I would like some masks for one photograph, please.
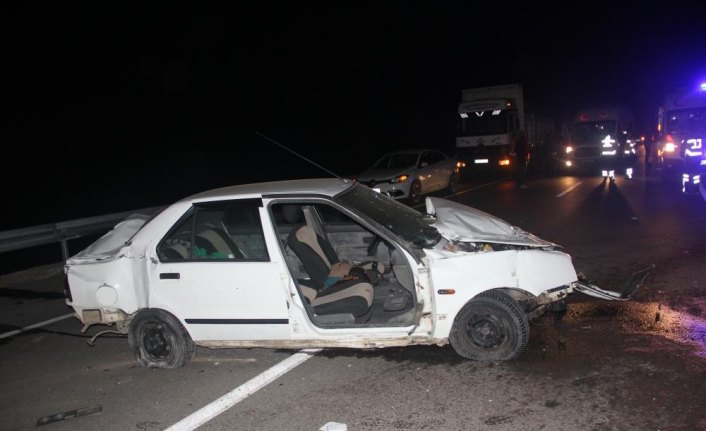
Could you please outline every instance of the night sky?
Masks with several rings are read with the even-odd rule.
[[[553,117],[558,125],[569,120],[581,105],[626,104],[634,109],[641,132],[650,133],[661,96],[672,87],[689,86],[706,75],[706,4],[669,2],[583,2],[578,5],[495,2],[479,7],[480,2],[321,2],[256,3],[260,6],[215,9],[169,4],[157,5],[93,2],[20,2],[3,4],[0,14],[4,84],[2,183],[7,204],[0,230],[165,204],[205,189],[241,183],[328,175],[253,134],[260,131],[343,176],[357,174],[388,150],[431,146],[453,154],[455,112],[462,88],[522,82],[528,106]]]

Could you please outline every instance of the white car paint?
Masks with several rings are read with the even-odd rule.
[[[405,326],[378,326],[322,327],[313,323],[289,269],[268,208],[271,203],[300,198],[331,201],[342,192],[365,186],[345,180],[322,179],[280,182],[231,187],[207,192],[184,199],[167,208],[139,229],[140,222],[121,223],[95,244],[68,260],[65,268],[72,297],[66,300],[84,324],[117,324],[118,330],[126,330],[131,317],[141,309],[156,308],[168,311],[180,321],[196,344],[211,347],[377,347],[414,344],[446,344],[456,313],[469,301],[485,290],[505,289],[515,298],[536,298],[540,305],[563,299],[578,280],[569,255],[556,250],[556,245],[538,238],[487,214],[444,199],[427,198],[427,210],[437,216],[434,225],[443,237],[434,247],[419,249],[363,215],[353,217],[393,241],[410,270],[420,313],[417,320]],[[157,245],[194,204],[244,199],[262,199],[259,212],[269,257],[267,262],[161,262],[156,252]],[[491,252],[487,243],[504,245],[507,249]],[[193,319],[211,319],[208,325],[195,324]],[[178,279],[162,278],[162,274],[180,274]],[[232,321],[251,321],[255,324],[234,325]],[[131,238],[120,247],[114,245],[126,238]],[[231,322],[218,325],[219,318]],[[465,251],[469,244],[477,249]],[[454,294],[441,293],[453,289]]]
[[[421,186],[421,195],[428,194],[448,187],[452,175],[458,175],[456,161],[437,150],[423,149],[417,150],[398,151],[386,154],[379,159],[373,166],[360,174],[357,179],[362,183],[379,190],[380,192],[396,199],[409,199],[412,184],[417,180]],[[408,166],[382,167],[381,163],[389,157],[397,157],[408,154],[413,156],[414,162]],[[426,164],[422,163],[428,155],[436,155],[439,160],[435,163]],[[401,176],[406,176],[405,180],[397,181]]]
[[[447,338],[455,316],[464,305],[481,292],[501,287],[515,289],[518,293],[525,292],[537,297],[558,286],[567,286],[567,289],[560,290],[550,299],[557,300],[572,292],[572,284],[578,280],[569,256],[563,252],[536,250],[513,250],[475,253],[439,251],[426,251],[430,261],[431,273],[434,283],[435,299],[435,338]],[[439,290],[455,289],[455,295],[440,295]]]
[[[430,197],[426,199],[426,213],[436,216],[437,221],[431,225],[436,227],[440,234],[451,241],[472,242],[483,242],[518,245],[533,247],[557,247],[557,245],[537,237],[496,217],[476,209],[445,199]]]

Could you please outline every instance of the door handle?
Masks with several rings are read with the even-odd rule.
[[[167,279],[180,279],[180,273],[160,273],[160,279],[164,280]]]

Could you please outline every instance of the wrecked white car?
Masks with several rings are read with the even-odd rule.
[[[66,263],[67,301],[86,328],[95,324],[112,325],[111,331],[126,334],[138,363],[150,367],[171,368],[183,366],[194,356],[196,345],[214,348],[237,347],[306,348],[317,347],[369,348],[420,344],[451,345],[463,357],[478,360],[507,360],[519,356],[529,339],[528,319],[541,315],[553,302],[564,300],[574,289],[592,289],[579,282],[570,257],[554,245],[487,214],[441,198],[427,198],[427,214],[422,214],[359,183],[335,179],[317,179],[242,185],[210,191],[178,201],[147,221],[145,217],[131,217]]]

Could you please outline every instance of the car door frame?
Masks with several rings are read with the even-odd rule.
[[[292,330],[292,339],[300,341],[310,340],[315,343],[326,339],[331,345],[352,346],[361,341],[360,335],[365,334],[373,337],[377,340],[389,339],[392,345],[396,345],[410,336],[410,326],[414,333],[424,333],[428,335],[434,323],[432,319],[422,319],[421,307],[419,320],[408,326],[378,326],[322,327],[315,324],[311,318],[311,310],[304,302],[297,286],[295,276],[288,267],[289,280],[288,284],[289,294],[291,298],[290,313],[290,318]],[[412,257],[410,252],[387,233],[351,211],[347,210],[328,196],[316,195],[303,195],[297,196],[281,195],[263,196],[264,205],[269,221],[269,225],[273,236],[277,236],[277,226],[272,217],[272,212],[269,208],[274,204],[303,203],[319,203],[328,205],[342,212],[367,229],[395,244],[410,265],[410,269],[415,280],[415,288],[414,297],[418,304],[428,313],[432,299],[428,289],[424,290],[421,286],[430,284],[429,280],[419,281],[420,277],[428,278],[428,271],[420,274],[414,264],[416,260]],[[284,245],[279,241],[278,248],[279,259],[286,262]],[[340,339],[339,343],[333,342]],[[356,341],[351,343],[350,339]]]
[[[207,260],[162,261],[157,252],[158,245],[196,212],[195,208],[200,202],[193,202],[172,225],[165,229],[147,247],[146,254],[148,265],[147,275],[150,285],[148,303],[150,307],[163,309],[173,314],[185,327],[194,341],[215,344],[248,340],[259,341],[286,340],[291,338],[287,284],[288,271],[285,264],[279,259],[280,254],[272,251],[277,245],[268,228],[263,224],[270,219],[263,217],[262,199],[255,199],[260,202],[258,212],[263,236],[269,257],[265,260],[239,260],[235,261]],[[209,289],[218,295],[214,298],[204,298],[204,293],[190,294],[190,290],[201,283],[196,276],[204,277],[217,285]],[[245,307],[238,300],[244,297],[264,299],[254,307],[250,304]],[[211,203],[241,201],[252,201],[252,198],[230,198],[206,202]],[[256,295],[259,289],[266,289],[260,298]],[[230,280],[218,280],[225,276],[234,278]],[[227,296],[232,289],[236,292],[234,296]],[[237,284],[231,280],[237,279]]]

